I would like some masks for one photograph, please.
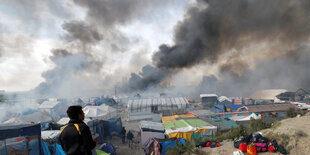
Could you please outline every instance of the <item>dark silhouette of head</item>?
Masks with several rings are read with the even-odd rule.
[[[81,106],[77,105],[73,106],[70,106],[67,110],[67,114],[70,119],[83,120],[84,120],[84,113]]]

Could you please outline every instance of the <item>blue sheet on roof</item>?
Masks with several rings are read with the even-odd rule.
[[[233,110],[231,111],[233,112],[237,111],[238,108],[245,106],[244,104],[239,104],[241,105],[215,105],[216,112],[223,113],[221,112],[225,112],[225,106],[227,111],[228,108],[229,109]],[[246,111],[246,109],[242,109],[242,111]]]
[[[41,144],[44,155],[51,155],[50,151],[49,150],[48,146],[46,142],[41,142]]]
[[[54,144],[53,146],[52,144],[53,149],[56,150],[55,153],[55,155],[66,155],[66,154],[63,150],[61,146],[62,145],[56,144],[56,149]]]
[[[172,147],[176,146],[176,142],[178,142],[180,144],[185,144],[185,139],[183,138],[179,138],[179,139],[168,141],[162,141],[158,142],[160,143],[162,148],[160,149],[162,150],[161,153],[162,155],[166,155],[165,154],[168,150],[171,146]]]

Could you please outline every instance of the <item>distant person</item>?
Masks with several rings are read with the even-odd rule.
[[[98,137],[94,139],[93,139],[89,128],[83,121],[85,116],[81,106],[70,106],[67,110],[67,114],[70,119],[69,123],[61,130],[59,138],[60,143],[64,151],[67,155],[92,155],[92,154],[91,150],[95,148]]]
[[[122,127],[122,129],[120,133],[122,138],[122,143],[124,144],[125,143],[126,131],[125,127]]]
[[[133,140],[134,136],[130,130],[127,134],[128,144],[129,142],[129,148],[133,149]]]

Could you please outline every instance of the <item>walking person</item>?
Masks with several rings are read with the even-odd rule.
[[[125,142],[126,135],[126,131],[125,127],[123,127],[120,133],[121,135],[123,145]]]
[[[91,150],[95,148],[98,137],[94,139],[92,138],[91,133],[89,128],[83,121],[85,116],[81,106],[70,106],[67,110],[67,114],[70,119],[69,123],[61,130],[59,137],[59,141],[64,151],[67,155],[92,155],[92,154]]]
[[[127,134],[128,144],[129,144],[129,148],[133,149],[133,140],[134,136],[130,130]]]

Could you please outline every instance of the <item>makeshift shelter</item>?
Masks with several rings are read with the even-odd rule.
[[[117,117],[116,109],[109,106],[87,106],[83,108],[83,110],[85,114],[85,118],[94,119],[102,120],[106,120],[112,118]]]
[[[159,140],[159,142],[161,146],[161,155],[165,155],[165,154],[168,150],[170,147],[175,147],[177,143],[178,144],[185,144],[185,139],[183,138],[178,138],[180,139],[174,138],[170,138],[172,139]]]
[[[165,139],[165,134],[164,136],[165,129],[162,123],[147,121],[141,121],[140,124],[141,138],[141,142],[142,148],[145,148],[147,146],[147,142],[151,139],[153,138],[160,139]]]
[[[56,122],[58,123],[56,124],[65,125],[70,121],[70,118],[68,117],[64,117],[62,118]]]
[[[261,119],[261,115],[259,114],[252,113],[251,115],[247,116],[240,116],[232,117],[229,119],[236,121],[249,121],[252,119],[250,118],[257,119]]]
[[[166,115],[170,115],[174,113],[183,112],[189,107],[189,103],[185,97],[167,97],[163,98],[158,98],[140,99],[142,98],[128,100],[128,105],[127,103],[128,111],[128,115],[129,121],[140,120],[151,120],[154,116],[155,113],[163,113],[163,115],[168,114]]]
[[[99,99],[95,101],[95,105],[98,106],[102,105],[102,104],[110,106],[116,106],[118,103],[112,98],[101,98],[103,99]]]
[[[170,138],[183,138],[187,140],[187,141],[191,141],[193,139],[198,139],[199,137],[203,137],[210,136],[214,135],[217,129],[217,127],[210,124],[206,122],[201,119],[195,118],[189,118],[185,119],[181,119],[173,121],[163,123],[165,128],[165,132],[168,136]]]
[[[51,116],[53,120],[57,120],[62,117],[66,117],[67,116],[66,111],[68,107],[69,106],[65,104],[61,104],[58,100],[57,102],[57,99],[49,99],[48,101],[44,101],[38,108],[39,111],[46,112]]]
[[[41,131],[40,124],[24,125],[9,124],[5,125],[1,125],[0,128],[0,155],[15,154],[20,154],[25,155],[23,154],[37,155],[42,154],[41,149]]]
[[[183,115],[178,115],[168,116],[162,117],[162,121],[163,123],[166,122],[174,121],[178,118],[190,118],[197,117],[195,115],[191,114],[185,114]]]
[[[218,101],[220,102],[217,102],[221,105],[232,105],[232,103],[233,105],[232,100],[225,96],[220,96],[219,98],[218,96]]]
[[[13,118],[10,119],[4,122],[4,124],[12,123],[17,124],[29,124],[42,123],[40,124],[52,122],[52,118],[51,117],[48,113],[44,112],[41,112],[40,111],[30,114],[17,117]]]
[[[218,103],[218,96],[215,94],[200,94],[201,102],[204,107],[212,107],[216,104]]]
[[[215,109],[217,110],[214,110],[218,113],[229,112],[233,112],[240,111],[238,112],[243,111],[247,111],[247,109],[245,108],[240,108],[246,106],[242,104],[240,105],[215,105]]]
[[[112,118],[106,121],[109,123],[109,133],[108,133],[109,135],[113,133],[115,133],[119,134],[121,132],[122,128],[122,123],[121,118]]]

